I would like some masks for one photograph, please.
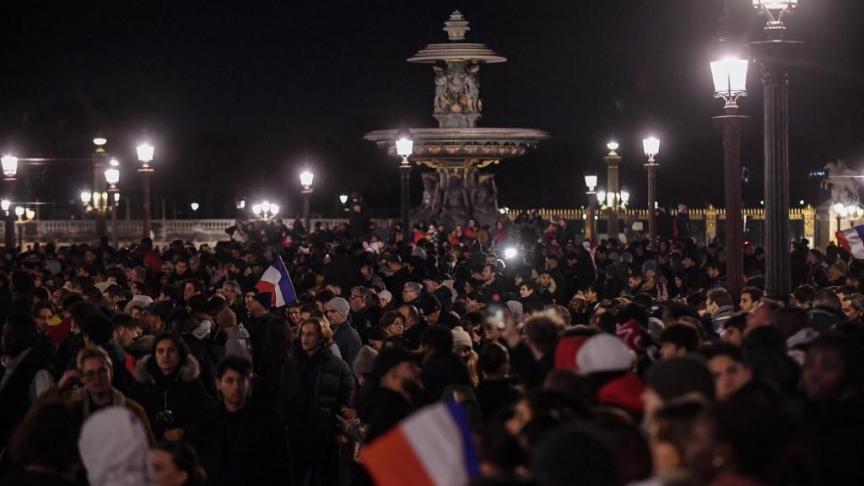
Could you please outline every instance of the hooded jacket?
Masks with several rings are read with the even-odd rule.
[[[185,429],[192,425],[200,414],[211,408],[212,401],[199,380],[199,367],[196,359],[189,354],[185,362],[181,364],[175,372],[169,375],[164,375],[150,356],[144,358],[137,363],[134,377],[135,381],[129,396],[141,405],[146,412],[155,436],[160,439],[166,430],[179,427]]]

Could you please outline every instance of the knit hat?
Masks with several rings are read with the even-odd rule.
[[[632,364],[635,356],[631,349],[618,338],[605,333],[601,333],[590,338],[583,344],[576,355],[576,364],[581,375],[602,372],[627,370]]]
[[[524,311],[522,303],[514,300],[506,301],[506,306],[511,313],[513,317],[514,322],[518,324],[522,322],[524,317]]]
[[[568,336],[560,339],[556,347],[555,358],[555,369],[564,369],[579,372],[576,359],[577,355],[584,343],[588,340],[589,336]]]
[[[456,327],[452,329],[454,348],[458,346],[473,347],[473,342],[469,333],[460,326],[456,326]]]
[[[334,297],[328,301],[326,305],[345,317],[348,317],[350,313],[350,305],[347,300],[341,297]]]
[[[368,345],[362,346],[353,363],[353,370],[355,375],[358,376],[370,373],[374,370],[376,359],[379,355],[378,351]]]
[[[710,400],[714,398],[715,386],[713,377],[703,360],[689,356],[666,359],[656,364],[645,373],[645,382],[647,387],[655,391],[665,402],[694,392],[699,393],[705,398]]]

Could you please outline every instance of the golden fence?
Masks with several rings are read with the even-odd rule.
[[[588,208],[542,208],[538,209],[509,209],[508,216],[513,220],[521,213],[528,213],[537,212],[544,220],[555,220],[561,218],[568,220],[575,220],[588,219]],[[705,221],[705,237],[707,241],[713,240],[717,235],[717,221],[726,219],[726,209],[709,206],[705,208],[697,208],[687,209],[691,221]],[[811,205],[801,208],[793,208],[789,210],[789,220],[804,220],[804,237],[814,243],[816,236],[816,211]],[[627,222],[648,220],[648,209],[630,209],[618,210],[619,219]],[[744,208],[741,216],[746,220],[765,220],[765,208]],[[603,218],[603,213],[608,210],[595,209],[598,218]],[[673,208],[670,212],[673,217],[677,216],[678,210]]]

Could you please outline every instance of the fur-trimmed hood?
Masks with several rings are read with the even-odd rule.
[[[152,356],[146,356],[137,362],[134,372],[134,379],[142,384],[156,384],[156,380],[153,373],[157,371],[155,363],[150,364]],[[176,374],[178,381],[186,383],[198,379],[200,372],[200,367],[198,362],[191,354],[186,357],[186,362],[180,365]]]

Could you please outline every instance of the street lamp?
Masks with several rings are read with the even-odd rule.
[[[137,156],[140,163],[138,170],[142,175],[143,187],[143,235],[145,238],[150,236],[151,228],[151,208],[150,179],[153,169],[150,163],[153,161],[155,154],[155,147],[147,142],[139,144],[136,148]]]
[[[252,205],[251,208],[253,214],[260,219],[265,220],[269,220],[276,217],[280,210],[279,204],[273,203],[265,200],[263,201]]]
[[[108,185],[108,193],[112,195],[111,201],[105,201],[110,205],[111,215],[111,230],[113,243],[115,247],[117,246],[119,241],[117,217],[117,207],[116,200],[113,196],[116,196],[118,190],[117,185],[119,182],[120,176],[120,172],[118,168],[119,164],[116,159],[111,159],[108,170],[107,168],[104,173],[106,181]]]
[[[596,174],[584,175],[585,186],[587,187],[586,195],[587,194],[589,203],[588,208],[587,222],[585,226],[585,238],[590,241],[596,237],[596,230],[594,218],[594,214],[595,198],[596,194],[595,190],[598,183],[598,177]]]
[[[82,202],[83,205],[89,205],[91,201],[92,197],[92,193],[89,191],[84,190],[80,194],[80,198]]]
[[[739,115],[737,99],[747,95],[746,82],[749,61],[735,57],[728,57],[710,63],[710,67],[714,86],[714,97],[724,99],[724,114],[713,117],[714,125],[722,131],[724,156],[724,190],[726,214],[725,233],[725,248],[727,259],[727,288],[733,296],[739,296],[743,283],[743,226],[741,202],[742,198],[741,183],[741,161],[742,129],[749,117],[744,115]]]
[[[786,27],[782,20],[797,7],[798,0],[753,0],[753,7],[766,15],[766,22],[763,28],[766,40],[751,43],[751,48],[762,68],[764,128],[763,141],[765,211],[765,264],[766,296],[774,298],[784,298],[789,295],[791,288],[791,274],[788,248],[789,234],[789,108],[789,80],[788,67],[790,59],[802,43],[784,39]]]
[[[617,151],[619,147],[619,143],[613,140],[609,140],[606,145],[608,152],[603,159],[607,167],[607,175],[606,182],[607,186],[605,196],[602,201],[598,199],[602,205],[607,198],[609,193],[616,194],[620,191],[619,184],[619,167],[621,158]],[[607,231],[609,238],[619,239],[620,230],[619,226],[618,211],[613,204],[607,204],[612,208],[607,211]]]
[[[3,212],[8,212],[11,206],[11,201],[7,199],[3,198],[5,199],[0,200],[0,210],[5,211]]]
[[[400,204],[403,233],[403,239],[407,242],[410,238],[410,223],[408,211],[410,194],[409,195],[410,174],[411,168],[409,159],[413,152],[414,143],[412,139],[406,136],[402,136],[395,142],[397,155],[401,156],[400,171],[400,186],[401,206]]]
[[[648,208],[649,226],[650,244],[655,246],[657,237],[656,228],[656,170],[659,166],[655,159],[656,156],[659,152],[660,144],[660,140],[653,136],[643,139],[643,150],[648,159],[644,166],[647,172],[648,186]]]
[[[190,204],[190,208],[191,208],[193,212],[197,212],[200,206],[198,202],[193,202]]]
[[[2,169],[5,181],[14,181],[16,178],[18,167],[19,158],[15,156],[6,154],[0,158],[0,164],[2,164]]]
[[[312,185],[314,178],[314,174],[308,170],[304,170],[299,176],[302,188],[303,188],[301,192],[303,196],[303,216],[304,228],[307,233],[310,233],[310,218],[309,214],[310,210],[310,195],[313,191]]]
[[[343,206],[347,204],[348,199],[348,195],[344,194],[340,194],[338,198],[340,202]]]

